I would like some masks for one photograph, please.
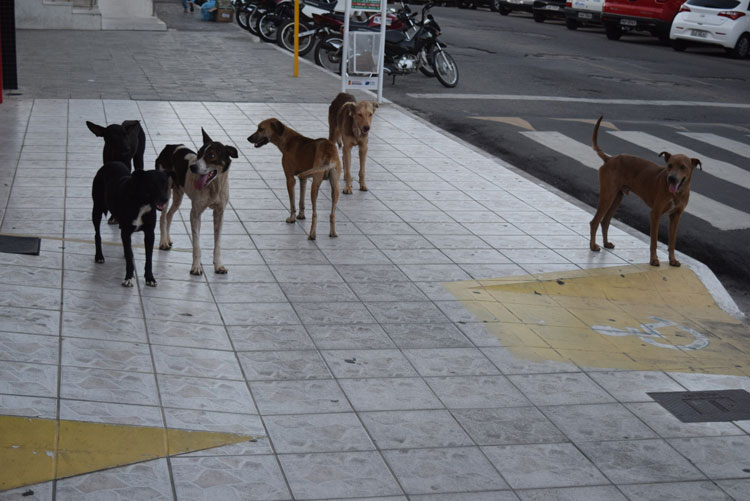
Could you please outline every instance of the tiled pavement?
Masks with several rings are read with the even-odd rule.
[[[261,437],[256,441],[140,463],[2,492],[0,499],[326,499],[337,498],[463,500],[575,500],[750,499],[750,426],[749,422],[685,424],[674,419],[645,392],[750,387],[750,378],[655,371],[618,371],[516,357],[441,284],[452,281],[643,263],[647,244],[642,236],[612,228],[618,249],[595,254],[587,250],[589,212],[390,105],[378,109],[367,166],[369,192],[340,197],[338,216],[338,239],[327,238],[328,192],[323,188],[318,241],[306,240],[307,220],[285,225],[287,197],[275,147],[253,148],[245,139],[259,121],[273,115],[305,134],[325,136],[327,103],[336,91],[335,81],[312,70],[302,81],[290,81],[275,49],[257,44],[239,46],[239,34],[170,33],[89,33],[89,64],[79,56],[82,33],[19,33],[23,97],[10,97],[0,107],[0,232],[42,235],[41,256],[0,255],[0,414],[238,433]],[[124,266],[115,229],[104,228],[106,265],[93,263],[90,184],[101,158],[101,142],[84,127],[84,120],[109,123],[140,117],[148,135],[147,166],[166,143],[199,141],[202,126],[216,139],[234,142],[242,153],[231,169],[231,198],[222,239],[228,275],[189,276],[188,199],[172,229],[176,249],[155,254],[156,289],[142,286],[142,248],[136,248],[138,287],[120,287]],[[208,212],[202,238],[204,262],[210,270],[212,242]],[[722,293],[708,272],[702,275],[714,292]],[[113,65],[127,51],[127,65]],[[206,70],[192,81],[196,67]]]
[[[260,120],[275,115],[304,134],[324,135],[327,105],[76,100],[10,101],[0,108],[5,176],[2,232],[44,236],[40,257],[0,254],[0,407],[2,414],[240,433],[263,437],[255,442],[151,461],[31,486],[35,499],[195,499],[328,499],[332,498],[447,499],[691,499],[748,499],[750,443],[748,422],[681,424],[646,395],[646,391],[750,387],[750,378],[654,372],[621,372],[508,358],[508,351],[442,287],[441,282],[624,264],[644,259],[644,240],[614,229],[618,249],[597,254],[587,251],[588,213],[391,106],[377,111],[367,170],[370,191],[340,198],[337,239],[327,237],[327,218],[321,215],[318,241],[306,240],[307,221],[285,224],[287,197],[276,148],[255,149],[244,139]],[[140,117],[148,134],[147,166],[166,143],[195,143],[203,126],[215,139],[234,142],[242,153],[231,169],[231,198],[222,240],[228,275],[191,276],[187,207],[173,226],[175,251],[155,251],[156,288],[119,286],[124,266],[115,229],[104,228],[106,265],[94,264],[90,208],[90,181],[100,161],[100,141],[85,129],[84,120],[108,123]],[[211,225],[203,223],[204,266],[211,270]],[[0,499],[17,499],[26,488],[0,493]],[[329,194],[323,189],[321,213],[328,214]],[[143,262],[141,248],[135,250],[138,274]]]

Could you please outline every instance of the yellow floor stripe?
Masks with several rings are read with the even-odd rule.
[[[253,440],[252,436],[224,433],[179,430],[160,428],[20,417],[16,416],[0,416],[0,491],[153,459]]]
[[[518,358],[535,361],[547,360],[568,361],[582,367],[640,370],[661,370],[750,376],[750,329],[718,307],[698,277],[689,268],[655,268],[648,265],[637,265],[560,273],[449,283],[444,285],[480,321]]]

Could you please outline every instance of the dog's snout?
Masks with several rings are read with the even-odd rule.
[[[363,128],[364,132],[369,132],[370,128],[370,126],[366,125]]]
[[[190,171],[193,173],[197,173],[199,169],[197,164],[193,164],[191,165],[190,166]]]

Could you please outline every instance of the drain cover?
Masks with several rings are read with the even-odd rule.
[[[682,422],[720,422],[744,420],[750,419],[750,392],[739,390],[697,391],[675,392],[660,392],[648,393],[653,399],[676,417]]]

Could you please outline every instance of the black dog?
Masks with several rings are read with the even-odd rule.
[[[134,266],[131,236],[135,231],[143,231],[146,259],[144,276],[146,285],[154,287],[157,285],[152,272],[152,254],[155,237],[154,232],[156,221],[156,210],[162,211],[168,203],[170,174],[155,170],[151,171],[137,170],[130,174],[130,170],[123,162],[107,162],[98,171],[93,181],[92,192],[93,203],[92,218],[95,230],[96,263],[105,263],[101,245],[100,226],[102,215],[110,212],[119,222],[126,263],[126,276],[122,286],[133,287]]]
[[[144,170],[145,134],[138,120],[128,120],[118,124],[113,124],[106,127],[101,126],[88,121],[86,123],[89,130],[97,136],[104,138],[103,159],[103,163],[114,161],[123,162],[130,170],[134,165],[136,170]]]
[[[86,120],[86,125],[93,134],[104,139],[103,158],[103,163],[114,161],[121,162],[131,169],[135,166],[135,170],[144,170],[145,134],[138,120],[128,120],[118,124],[114,124],[104,127]],[[108,224],[117,224],[117,217],[113,216],[108,220]]]

